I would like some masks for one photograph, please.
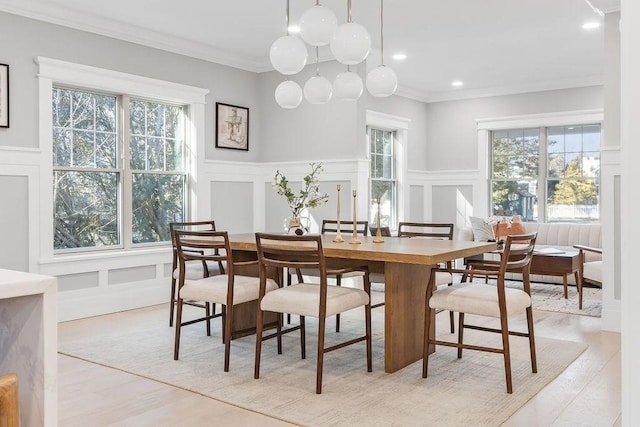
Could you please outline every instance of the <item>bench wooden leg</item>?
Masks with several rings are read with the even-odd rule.
[[[578,291],[579,309],[582,310],[583,296],[583,287],[582,278],[579,271],[577,271],[574,273],[576,284],[576,286]]]
[[[568,284],[567,275],[565,272],[562,276],[563,278],[564,294],[564,298],[567,299],[568,299]]]

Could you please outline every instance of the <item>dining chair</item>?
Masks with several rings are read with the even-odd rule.
[[[398,226],[398,237],[413,237],[448,240],[452,240],[454,233],[454,224],[448,223],[433,223],[411,222],[400,222]],[[436,286],[453,285],[453,276],[449,271],[452,267],[452,260],[445,262],[444,264],[448,270],[436,271]],[[449,314],[450,328],[451,333],[455,332],[454,314],[450,310]]]
[[[216,231],[215,221],[210,220],[205,221],[173,222],[169,224],[172,243],[172,270],[171,283],[170,306],[170,312],[169,327],[173,326],[175,308],[177,300],[176,289],[176,284],[179,277],[179,269],[177,251],[174,235],[174,230],[207,230]],[[224,273],[224,265],[220,262],[216,263],[203,261],[193,261],[186,264],[186,278],[191,279],[198,279],[212,275]],[[185,301],[184,304],[204,308],[206,315],[215,314],[216,310],[215,303],[212,308],[209,302],[189,301]],[[208,337],[210,334],[210,321],[207,321],[206,327]]]
[[[364,290],[349,287],[327,286],[327,276],[345,274],[356,270],[354,268],[328,269],[323,251],[322,238],[318,235],[292,236],[260,233],[256,233],[257,252],[260,269],[260,288],[257,318],[254,379],[259,379],[262,341],[276,337],[278,354],[282,354],[282,334],[300,329],[302,359],[306,359],[305,326],[305,317],[318,317],[318,329],[316,379],[316,393],[320,395],[322,388],[323,358],[326,353],[364,341],[366,342],[367,371],[372,372],[371,308],[370,299],[370,284],[367,266],[355,267],[364,274]],[[365,334],[326,348],[325,344],[326,317],[363,306],[365,317]],[[321,283],[310,283],[300,282],[268,292],[268,283],[267,272],[269,268],[316,270]],[[263,320],[264,312],[273,312],[278,313],[277,331],[273,334],[263,337]],[[282,329],[283,313],[290,313],[300,316],[300,324],[286,330]]]
[[[260,278],[240,275],[235,274],[236,267],[256,265],[258,261],[234,261],[227,232],[223,231],[200,231],[174,230],[175,239],[178,257],[179,271],[174,353],[174,360],[178,360],[179,354],[181,330],[184,326],[222,316],[222,334],[225,346],[224,361],[224,371],[229,372],[230,347],[232,331],[233,306],[258,299],[261,283]],[[183,322],[182,319],[184,300],[193,300],[221,304],[223,310],[218,314],[206,315],[205,317]],[[194,279],[189,279],[186,274],[187,264],[192,261],[222,263],[226,265],[225,272],[217,275]],[[262,289],[267,293],[279,287],[273,279],[265,279]]]
[[[497,277],[497,285],[465,282],[446,287],[436,288],[436,275],[439,269],[432,269],[425,299],[425,318],[423,346],[423,363],[422,378],[427,377],[430,344],[457,347],[457,357],[461,358],[463,349],[491,352],[503,354],[505,371],[507,393],[512,394],[512,382],[509,335],[529,338],[532,373],[537,373],[537,368],[530,286],[530,267],[537,233],[507,236],[497,269],[492,266],[483,270],[477,263],[473,270],[475,274]],[[442,341],[430,336],[432,310],[438,309],[459,312],[458,338],[457,342]],[[502,348],[473,345],[463,343],[464,328],[502,334]],[[500,329],[464,323],[465,314],[496,318],[500,320]],[[528,332],[513,331],[509,329],[508,318],[526,311]],[[507,271],[511,272],[516,271],[522,273],[523,289],[505,287],[505,275]],[[469,270],[440,270],[463,274],[466,278]]]
[[[324,219],[322,223],[321,228],[321,234],[336,235],[338,231],[338,221],[333,219],[329,220]],[[340,220],[340,233],[345,235],[346,239],[353,235],[354,225],[354,220]],[[364,273],[363,272],[354,270],[343,274],[335,274],[336,286],[342,286],[342,279],[346,278],[363,277]],[[368,221],[356,221],[355,224],[357,235],[368,236]],[[296,271],[298,282],[303,282],[303,275],[310,276],[317,276],[318,272],[311,269],[304,270],[298,269]],[[336,314],[336,324],[335,328],[336,332],[340,332],[340,314]]]
[[[17,374],[13,373],[9,373],[0,376],[0,426],[5,427],[20,427],[20,406],[19,401],[18,378]]]

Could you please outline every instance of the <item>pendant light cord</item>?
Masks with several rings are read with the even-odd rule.
[[[290,35],[289,30],[290,9],[290,0],[286,0],[286,15],[285,19],[286,25],[286,35],[288,36]]]
[[[381,33],[380,31],[381,47],[381,53],[380,64],[384,66],[384,35],[383,37],[384,31],[383,14],[384,4],[384,0],[381,0],[381,4],[380,11],[381,11],[380,18],[380,25]]]

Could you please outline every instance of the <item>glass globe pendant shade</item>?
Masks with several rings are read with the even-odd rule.
[[[346,71],[337,75],[333,87],[333,94],[336,98],[344,100],[357,100],[362,95],[363,89],[363,83],[361,78],[357,73],[350,71]]]
[[[287,109],[291,109],[295,108],[299,106],[302,100],[303,95],[302,90],[299,85],[295,82],[287,80],[283,82],[278,85],[275,91],[275,98],[277,103],[283,108]]]
[[[376,97],[385,97],[390,96],[397,90],[398,80],[394,70],[384,65],[380,65],[369,72],[366,79],[366,86],[370,94]]]
[[[337,17],[331,9],[318,4],[313,6],[305,11],[302,15],[299,22],[300,28],[300,35],[305,42],[312,46],[323,46],[329,44],[332,36],[338,26]]]
[[[325,104],[331,99],[332,93],[332,85],[327,78],[320,76],[313,76],[304,84],[304,96],[307,101],[312,104]]]
[[[276,70],[285,75],[291,75],[299,72],[306,66],[308,53],[304,42],[296,37],[288,35],[278,38],[272,45],[270,51],[270,57],[271,63]]]
[[[369,53],[371,48],[371,39],[369,33],[361,24],[350,22],[339,26],[331,39],[330,48],[337,61],[347,65],[354,65],[363,61]]]

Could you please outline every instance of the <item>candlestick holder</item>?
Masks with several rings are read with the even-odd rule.
[[[373,240],[374,243],[383,243],[384,239],[382,238],[380,220],[380,198],[376,198],[377,206],[377,216],[376,220],[377,228],[376,235]]]
[[[339,243],[343,243],[344,241],[343,237],[341,236],[340,223],[340,195],[341,185],[337,183],[337,233],[334,239],[333,238],[333,242]]]
[[[352,240],[348,243],[353,244],[359,244],[362,242],[358,239],[357,226],[357,191],[353,189],[352,195],[353,193],[353,235]]]

